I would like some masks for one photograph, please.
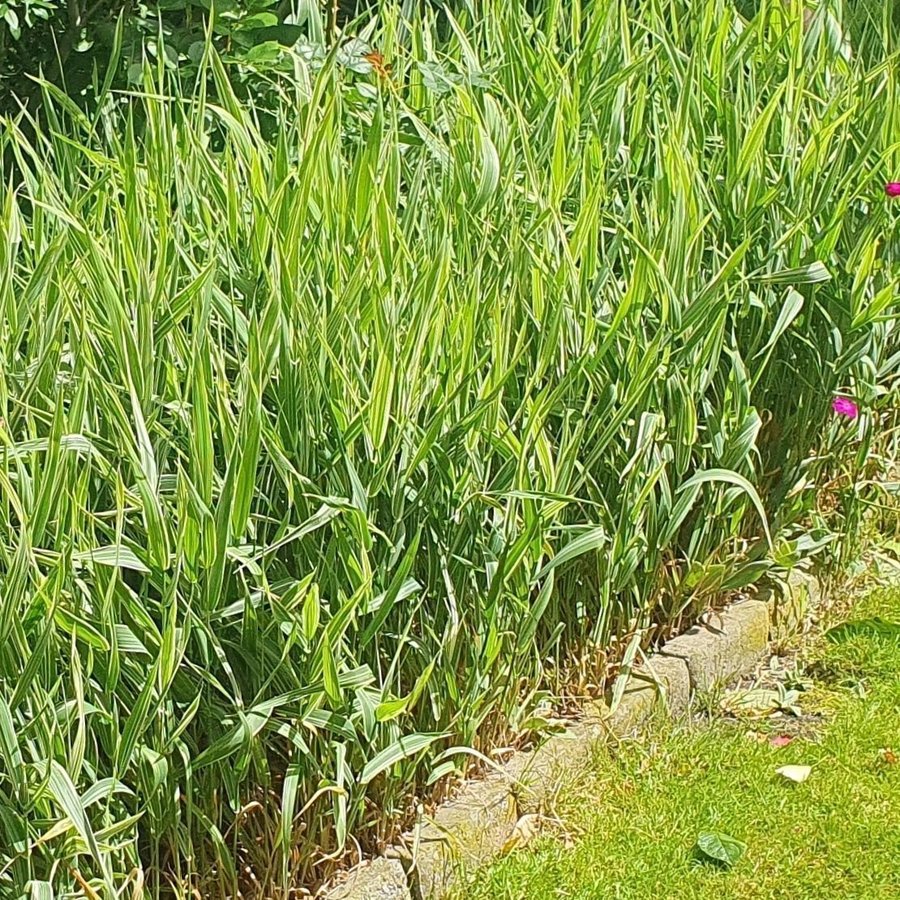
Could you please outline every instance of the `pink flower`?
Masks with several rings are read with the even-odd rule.
[[[885,192],[887,196],[892,197],[900,197],[900,182],[888,182],[885,186]]]
[[[854,420],[859,414],[859,410],[856,404],[850,399],[842,397],[835,397],[832,403],[832,409],[837,414]]]

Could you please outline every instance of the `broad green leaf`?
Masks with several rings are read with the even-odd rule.
[[[0,696],[0,754],[5,762],[5,771],[15,786],[20,802],[24,801],[26,795],[27,785],[24,775],[24,764],[21,750],[10,710],[5,700]]]
[[[46,881],[31,881],[29,885],[29,900],[55,900],[55,894],[51,883]]]
[[[283,888],[286,892],[290,890],[290,865],[294,818],[298,793],[301,782],[302,768],[297,764],[291,764],[286,771],[282,788],[281,809],[281,815],[279,825],[279,849],[281,856],[281,879]]]
[[[797,285],[821,283],[831,280],[832,276],[825,265],[820,260],[808,265],[794,268],[781,270],[773,273],[756,276],[758,281],[769,284],[782,284]]]
[[[762,501],[753,485],[745,478],[738,473],[730,470],[720,469],[711,469],[698,472],[681,485],[679,493],[688,492],[697,485],[717,482],[731,484],[737,487],[746,494],[751,501],[759,516],[768,543],[771,549],[772,543],[765,511]]]
[[[428,748],[432,743],[445,737],[445,733],[414,733],[398,739],[375,756],[364,766],[359,779],[360,784],[365,785],[395,764]]]
[[[544,576],[568,562],[582,555],[598,550],[608,543],[608,535],[602,526],[595,526],[581,534],[566,544],[538,573],[534,579],[535,583],[541,580]]]
[[[102,873],[105,887],[111,897],[116,894],[109,865],[108,855],[101,853],[96,838],[88,820],[81,800],[66,770],[57,761],[51,760],[49,769],[48,786],[54,798],[64,813],[74,826],[79,836],[85,843]]]
[[[702,832],[698,838],[696,847],[704,857],[728,867],[735,865],[747,850],[746,844],[722,832]]]
[[[788,291],[786,298],[772,332],[767,341],[754,358],[762,356],[775,345],[778,340],[800,313],[804,302],[804,297],[791,287]]]
[[[120,545],[98,547],[91,550],[78,552],[72,555],[73,561],[78,563],[89,562],[100,565],[134,570],[138,572],[147,573],[151,571],[147,566],[130,548]]]
[[[334,706],[340,706],[343,700],[335,661],[328,635],[324,634],[320,647],[323,675],[323,681],[326,694]]]

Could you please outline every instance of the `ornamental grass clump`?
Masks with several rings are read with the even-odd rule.
[[[851,450],[864,454],[897,376],[897,270],[889,204],[871,202],[884,160],[898,154],[896,57],[841,54],[775,3],[748,21],[722,0],[534,3],[485,0],[476,16],[382,2],[362,40],[328,55],[316,4],[305,4],[307,39],[292,49],[268,48],[267,95],[240,100],[230,86],[227,62],[206,49],[194,87],[161,62],[126,96],[99,88],[97,111],[87,114],[48,86],[41,123],[6,121],[0,141],[6,172],[0,228],[0,896],[110,896],[117,892],[277,896],[326,876],[347,854],[379,846],[421,798],[478,751],[527,728],[539,700],[576,682],[600,683],[603,669],[577,672],[573,660],[600,659],[613,640],[648,644],[718,599],[833,539],[816,507],[816,482],[841,462],[827,452],[831,398],[846,390],[862,408]],[[374,49],[390,68],[390,82],[363,63]]]

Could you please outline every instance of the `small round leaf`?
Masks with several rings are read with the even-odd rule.
[[[727,867],[733,866],[742,856],[747,849],[747,845],[729,835],[719,832],[704,832],[699,835],[696,846],[702,855]]]

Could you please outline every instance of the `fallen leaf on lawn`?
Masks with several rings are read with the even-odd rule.
[[[747,849],[747,845],[725,833],[717,832],[704,832],[699,835],[695,849],[704,857],[727,867],[733,866],[741,857]]]
[[[745,736],[750,740],[756,741],[758,743],[765,743],[767,739],[766,735],[764,733],[753,730],[748,730],[750,731],[745,732]]]
[[[888,765],[895,765],[898,761],[898,756],[891,748],[883,748],[879,751],[879,755],[882,761]]]
[[[777,774],[781,775],[787,779],[798,784],[804,782],[809,776],[811,772],[811,767],[806,765],[787,765],[781,767],[776,770]]]
[[[517,821],[510,836],[501,848],[501,853],[506,854],[514,850],[525,846],[540,834],[541,826],[541,814],[525,814]]]
[[[770,745],[775,748],[780,748],[788,745],[794,741],[794,737],[790,735],[781,734],[771,736],[769,740]]]

